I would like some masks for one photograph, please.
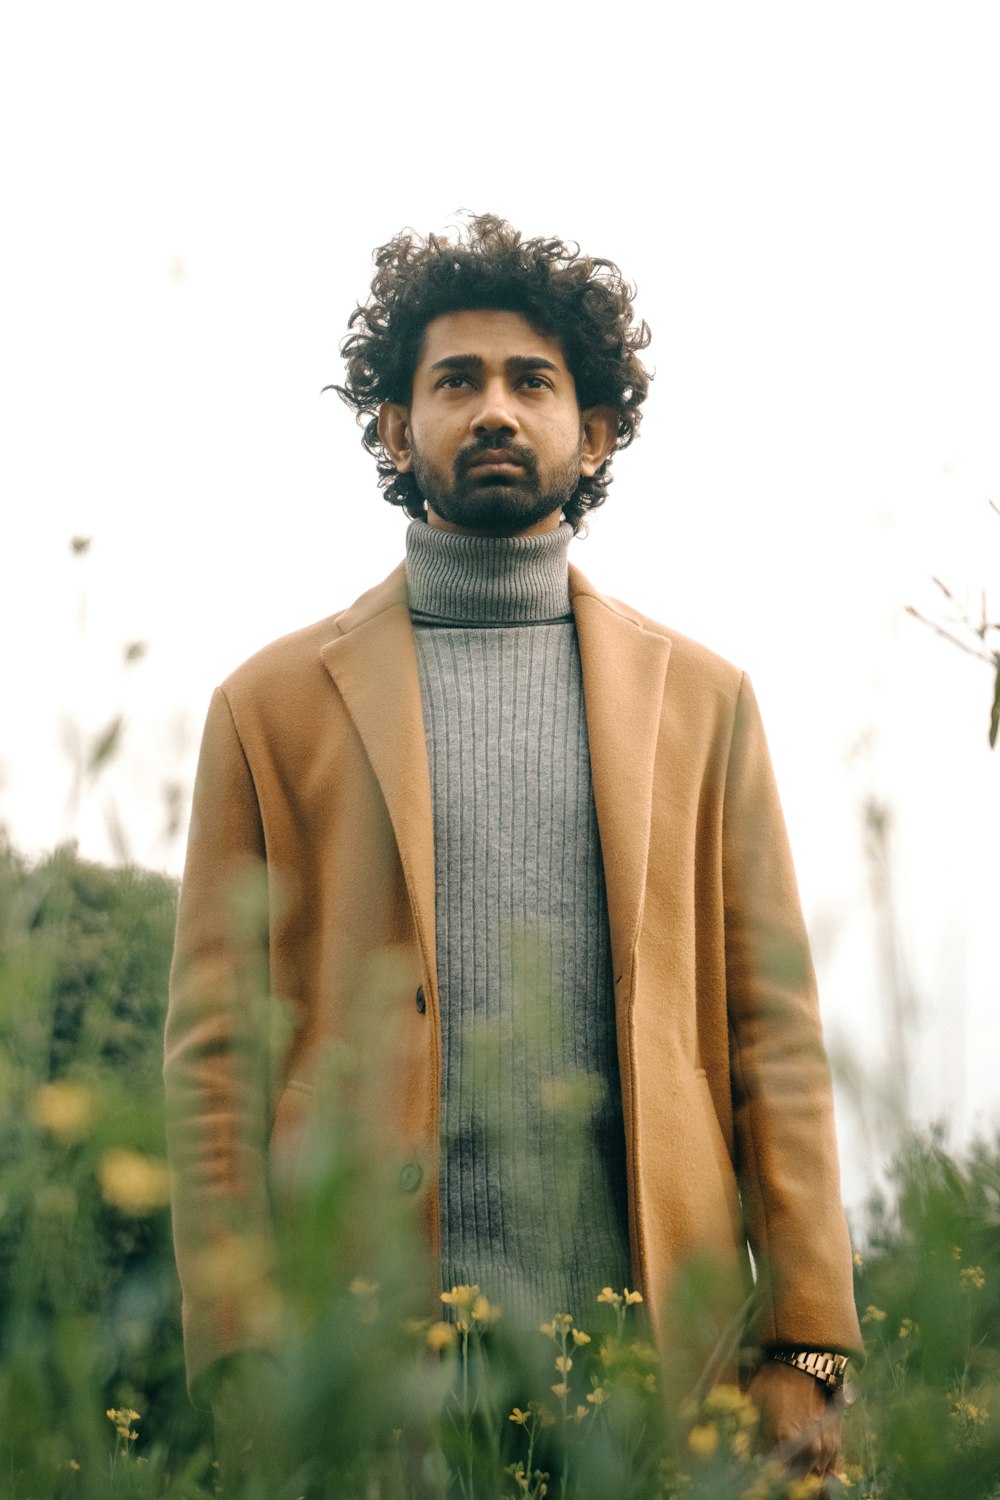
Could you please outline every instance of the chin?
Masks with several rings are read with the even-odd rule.
[[[523,530],[545,519],[561,507],[561,503],[508,484],[498,484],[485,481],[459,495],[448,495],[441,501],[429,501],[437,514],[450,523],[472,530],[495,532],[513,532]]]

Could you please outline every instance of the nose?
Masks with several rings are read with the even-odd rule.
[[[505,430],[515,434],[519,429],[519,423],[511,402],[506,384],[502,379],[487,381],[481,389],[481,398],[471,418],[471,429],[477,435],[497,432]]]

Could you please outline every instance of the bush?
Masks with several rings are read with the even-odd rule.
[[[205,1475],[211,1460],[206,1425],[187,1401],[179,1339],[179,1289],[172,1263],[163,1139],[160,1048],[176,896],[175,882],[152,874],[85,863],[64,847],[33,869],[9,847],[0,847],[0,1474],[17,1496],[93,1493],[105,1493],[116,1435],[107,1410],[136,1411],[136,1426],[160,1435],[148,1451],[148,1464],[160,1471],[171,1443],[176,1453],[192,1455],[187,1471]]]

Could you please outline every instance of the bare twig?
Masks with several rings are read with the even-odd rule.
[[[995,660],[995,654],[991,652],[978,650],[968,644],[936,622],[926,617],[911,604],[904,607],[908,613],[959,649],[977,659],[991,663]]]

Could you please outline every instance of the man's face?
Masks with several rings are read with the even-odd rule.
[[[537,331],[521,314],[496,310],[468,310],[439,316],[426,327],[408,408],[398,407],[400,443],[388,443],[398,468],[412,472],[428,505],[428,521],[444,529],[483,534],[523,534],[551,529],[558,525],[562,508],[574,492],[582,472],[594,473],[605,455],[593,461],[572,375],[558,343]]]

